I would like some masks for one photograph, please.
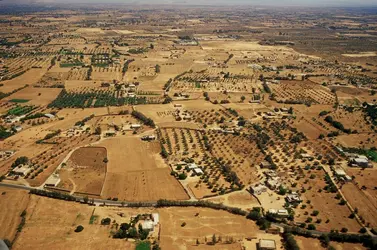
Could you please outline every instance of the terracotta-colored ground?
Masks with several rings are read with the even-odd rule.
[[[23,211],[27,207],[29,200],[29,196],[28,191],[24,190],[19,190],[10,188],[0,187],[0,231],[0,239],[7,239],[13,241],[16,234],[17,228],[21,220],[20,216]]]
[[[149,201],[161,199],[169,199],[180,200],[189,199],[183,188],[175,178],[170,175],[170,169],[164,163],[159,153],[159,145],[156,141],[150,143],[141,141],[138,137],[123,137],[112,138],[105,140],[99,144],[107,149],[109,159],[104,187],[101,196],[104,198],[115,197],[121,200],[138,201]]]

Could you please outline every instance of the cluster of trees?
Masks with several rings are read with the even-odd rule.
[[[13,133],[8,131],[6,128],[1,125],[0,126],[0,139],[2,140],[7,138],[11,136]]]
[[[44,115],[46,114],[40,113],[39,112],[34,114],[28,115],[25,117],[21,119],[21,122],[29,120],[41,118],[46,116]]]
[[[113,238],[123,239],[126,238],[130,238],[144,240],[148,237],[149,231],[150,230],[147,230],[143,229],[141,224],[138,225],[138,229],[136,229],[136,225],[140,218],[140,214],[129,223],[122,223],[119,228],[117,232],[113,235]]]
[[[344,128],[343,124],[338,121],[334,120],[332,116],[326,116],[325,121],[332,125],[333,127],[342,131],[348,134],[350,134],[352,132],[351,129],[348,129]]]
[[[265,230],[271,227],[271,222],[266,219],[266,218],[262,216],[262,212],[260,207],[253,207],[253,208],[246,217],[248,219],[255,221],[258,226],[259,226],[261,230]]]
[[[54,191],[52,192],[44,190],[36,189],[32,189],[31,191],[30,189],[30,194],[33,194],[47,197],[52,198],[64,200],[69,201],[77,201],[77,199],[75,197],[68,194],[56,192]]]
[[[327,244],[331,241],[339,242],[360,243],[367,247],[371,249],[376,249],[377,245],[377,240],[373,238],[369,235],[363,234],[357,234],[341,233],[337,231],[332,230],[330,233],[324,233],[319,237],[322,242],[327,242]],[[285,234],[289,234],[298,235],[306,237],[312,237],[317,238],[317,235],[313,235],[311,231],[302,228],[296,227],[292,227],[286,226],[284,229]]]
[[[87,122],[94,118],[96,116],[93,114],[88,117],[86,117],[82,120],[75,123],[75,126],[84,126],[86,122]]]
[[[224,64],[227,64],[234,56],[234,54],[230,54],[226,60],[225,59]]]
[[[126,60],[126,61],[123,66],[122,71],[123,75],[123,77],[128,70],[130,62],[131,63],[135,60],[133,59],[129,59],[131,60]]]
[[[29,158],[25,156],[20,156],[22,157],[18,157],[12,164],[11,167],[14,168],[20,165],[24,165],[28,163],[29,162]]]
[[[370,117],[371,121],[372,121],[373,125],[377,126],[377,106],[367,105],[366,103],[362,104],[367,107],[364,110],[367,116]]]
[[[144,124],[153,128],[155,127],[155,125],[154,121],[150,118],[147,117],[143,114],[142,113],[135,110],[133,110],[131,114],[131,115],[137,119],[142,121]]]
[[[284,245],[285,249],[294,250],[300,250],[300,249],[294,237],[291,233],[288,232],[284,232],[283,235]]]
[[[83,108],[96,107],[117,106],[121,106],[129,104],[129,105],[146,104],[147,102],[146,97],[116,97],[115,92],[107,91],[86,92],[76,93],[72,92],[70,93],[63,89],[62,91],[54,101],[48,105],[48,108]]]
[[[170,78],[165,84],[163,88],[163,90],[168,91],[170,90],[171,84],[173,80],[173,79]]]
[[[48,140],[60,134],[61,132],[60,128],[59,130],[53,132],[48,134],[42,139],[37,141],[36,143],[39,144],[46,143],[43,141]]]
[[[142,53],[148,52],[148,48],[133,48],[131,49],[130,50],[129,48],[128,53],[135,54],[144,54]]]

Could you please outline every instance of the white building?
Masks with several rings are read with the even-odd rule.
[[[259,248],[257,249],[262,250],[275,250],[276,248],[276,244],[274,240],[266,239],[260,239],[259,242]]]
[[[139,124],[131,124],[130,128],[133,129],[141,128],[141,125]]]
[[[50,176],[47,180],[45,184],[45,186],[50,187],[55,187],[59,184],[61,180],[58,174],[54,174]]]
[[[203,169],[198,168],[194,168],[196,169],[193,169],[193,172],[197,175],[202,175],[205,173],[201,170]]]
[[[253,194],[257,194],[258,195],[262,194],[262,193],[267,191],[267,187],[266,186],[262,184],[259,184],[251,187],[251,191]]]
[[[141,225],[142,225],[142,229],[144,230],[148,230],[153,231],[154,227],[154,222],[151,220],[146,220],[144,221],[143,221]]]
[[[12,173],[16,175],[25,176],[30,173],[32,169],[27,165],[20,165],[18,166],[11,171]]]

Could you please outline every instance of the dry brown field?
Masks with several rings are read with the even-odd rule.
[[[6,93],[8,93],[16,89],[23,87],[27,84],[29,85],[33,85],[38,82],[41,78],[46,72],[46,69],[31,69],[27,71],[27,72],[20,76],[10,80],[7,80],[0,83],[4,84],[4,85],[0,87],[0,91]]]
[[[26,104],[31,105],[43,105],[43,106],[47,105],[53,101],[58,96],[61,91],[61,89],[51,88],[38,88],[28,87],[26,88],[21,90],[4,99],[4,101],[8,101],[14,99],[20,99],[31,100]]]
[[[25,177],[28,181],[31,186],[38,186],[42,185],[61,163],[71,150],[76,147],[84,146],[97,141],[97,138],[93,136],[82,135],[82,136],[73,137],[69,138],[63,137],[57,137],[52,139],[52,142],[56,143],[49,151],[45,151],[30,159],[33,165],[34,170],[30,174]]]
[[[66,166],[58,173],[61,175],[62,183],[58,186],[66,189],[67,186],[69,190],[74,193],[82,193],[95,195],[99,196],[101,193],[106,173],[106,165],[105,160],[107,156],[106,148],[98,147],[84,147],[78,149],[74,151],[68,160]]]
[[[115,197],[120,200],[141,201],[149,201],[161,199],[166,199],[183,200],[188,198],[183,188],[175,178],[170,175],[170,170],[159,155],[160,147],[157,142],[142,142],[138,137],[129,137],[119,136],[121,137],[107,139],[98,144],[98,146],[105,147],[108,155],[108,161],[107,172],[105,182],[101,196],[104,198]]]
[[[331,93],[329,89],[317,84],[310,81],[282,81],[278,84],[270,84],[269,87],[271,88],[272,92],[275,96],[275,99],[282,102],[287,101],[298,101],[302,103],[327,104],[331,105],[335,103],[335,96]]]
[[[377,173],[375,169],[367,169],[363,170],[361,169],[347,168],[345,172],[356,179],[351,183],[347,183],[341,187],[343,193],[346,197],[350,203],[353,208],[357,208],[359,212],[358,213],[366,223],[370,225],[370,227],[377,227],[377,196],[376,183]]]
[[[30,196],[26,190],[20,190],[9,188],[4,187],[0,187],[0,211],[2,211],[0,214],[0,239],[7,239],[13,242],[15,235],[16,237],[17,228],[21,221],[21,213],[27,208],[30,198]]]
[[[300,236],[296,236],[293,238],[295,238],[297,242],[300,249],[309,250],[323,250],[328,249],[322,246],[320,241],[316,239],[311,238],[307,238]],[[362,244],[346,243],[331,242],[330,245],[334,247],[337,250],[364,250],[366,249]]]
[[[346,134],[338,136],[335,140],[335,144],[336,143],[346,147],[357,147],[361,146],[366,148],[377,147],[377,137],[376,133],[372,132],[368,133],[360,134]]]
[[[303,170],[304,176],[297,181],[298,184],[296,188],[299,190],[305,188],[305,192],[301,194],[303,201],[295,210],[295,221],[304,223],[308,217],[312,218],[313,222],[306,222],[307,225],[311,223],[314,224],[319,231],[328,231],[332,229],[340,230],[344,227],[348,229],[349,232],[358,232],[361,227],[355,219],[348,218],[351,212],[347,206],[338,204],[341,201],[335,198],[336,193],[331,193],[324,190],[326,184],[324,180],[325,175],[323,170],[310,170]],[[320,211],[316,217],[311,215],[314,210]],[[320,223],[316,223],[318,219],[322,219]],[[311,175],[315,176],[314,179],[310,178]],[[305,208],[301,207],[305,204]]]
[[[118,240],[110,238],[108,228],[98,225],[90,225],[89,221],[93,211],[93,207],[76,203],[52,199],[32,195],[27,209],[26,224],[13,246],[13,249],[22,249],[26,246],[30,249],[68,249],[101,249],[108,248],[117,249],[122,248],[129,249],[133,248],[134,244],[123,240]],[[78,225],[82,225],[84,228],[83,232],[77,233],[73,232]]]
[[[223,195],[210,198],[206,199],[208,200],[215,203],[221,203],[228,206],[234,207],[238,207],[242,208],[246,210],[250,210],[253,207],[259,207],[260,205],[257,199],[247,191],[245,190],[241,190],[243,191],[238,191]]]
[[[159,209],[161,224],[160,241],[161,239],[161,248],[169,250],[181,249],[181,247],[185,245],[185,249],[198,249],[196,245],[196,239],[200,241],[199,249],[240,249],[241,248],[230,245],[225,245],[224,242],[228,239],[233,238],[234,244],[240,244],[236,242],[246,237],[256,236],[256,234],[260,232],[254,222],[247,220],[241,216],[233,215],[223,211],[217,211],[209,209],[199,208],[182,208],[171,208]],[[212,236],[214,233],[217,237],[221,236],[223,243],[218,243],[214,246],[205,245],[205,239],[206,237],[208,242],[212,240]],[[187,224],[183,227],[181,226],[183,222]]]

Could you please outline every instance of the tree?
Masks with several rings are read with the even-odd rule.
[[[111,221],[111,219],[110,218],[106,218],[101,220],[101,225],[110,225]]]
[[[101,135],[102,131],[100,127],[96,127],[95,132],[96,135]]]
[[[155,72],[158,73],[160,73],[160,69],[161,69],[160,65],[156,64],[155,68]]]
[[[241,102],[244,102],[246,98],[245,96],[241,96]]]
[[[88,196],[85,196],[83,199],[84,203],[88,203],[89,199]]]
[[[188,176],[184,173],[182,173],[178,175],[179,180],[185,180],[187,177]]]
[[[76,227],[75,231],[76,233],[80,232],[84,230],[84,227],[81,225],[80,225]]]
[[[307,228],[309,230],[316,230],[316,228],[314,224],[309,224]]]
[[[212,244],[215,245],[217,241],[216,236],[217,235],[213,234],[212,239]]]
[[[327,234],[323,234],[320,236],[320,240],[324,247],[328,247],[330,242],[330,239],[328,235]]]
[[[278,194],[281,195],[285,195],[287,192],[287,190],[281,185],[279,186],[279,190]]]
[[[341,229],[342,234],[343,233],[347,233],[348,231],[348,229],[344,227]]]
[[[253,211],[250,211],[246,218],[251,220],[256,221],[261,218],[261,215],[259,211],[251,210]]]
[[[13,168],[14,168],[20,165],[24,165],[28,163],[29,162],[29,158],[25,156],[21,156],[20,158],[19,156],[11,166]]]
[[[199,245],[200,243],[198,239],[196,239],[196,245]]]

